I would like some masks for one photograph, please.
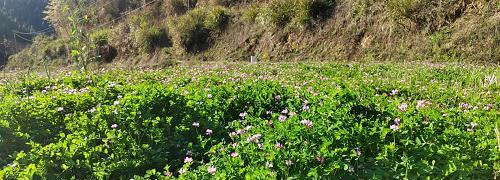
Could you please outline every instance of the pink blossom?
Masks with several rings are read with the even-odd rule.
[[[284,146],[282,144],[278,142],[278,143],[275,144],[275,148],[280,149]]]
[[[287,114],[289,112],[288,109],[285,109],[280,112],[283,114]]]
[[[491,109],[493,106],[493,105],[494,104],[490,103],[484,107],[483,110],[487,110],[486,111]]]
[[[232,152],[230,155],[231,157],[236,158],[238,155],[238,153],[236,152]]]
[[[240,129],[236,131],[237,132],[235,133],[240,135],[245,133],[245,130],[244,129]]]
[[[184,163],[192,163],[193,161],[194,160],[190,157],[187,157],[184,159]]]
[[[209,174],[212,174],[216,172],[216,167],[212,166],[210,167],[208,167],[207,170]]]
[[[258,140],[263,136],[260,134],[257,134],[253,135],[246,140],[249,142],[258,142]]]
[[[229,135],[230,137],[234,137],[238,135],[237,134],[236,132],[230,132]]]
[[[304,125],[308,128],[312,128],[313,126],[313,122],[309,120],[301,120],[300,123]]]
[[[395,124],[391,124],[390,126],[390,130],[391,128],[394,132],[395,131],[399,129],[399,126]]]
[[[469,104],[467,103],[459,103],[459,107],[463,109],[469,109],[473,107]]]
[[[408,105],[405,103],[403,103],[398,106],[399,111],[403,112],[407,111],[407,109]]]
[[[417,104],[416,108],[421,108],[425,107],[425,102],[427,101],[423,100],[419,100],[418,102],[417,100]]]
[[[239,114],[240,117],[244,119],[246,117],[247,113],[245,112],[243,112]]]
[[[356,156],[360,156],[361,155],[361,151],[360,148],[355,148],[355,150]]]
[[[286,116],[282,115],[281,114],[278,118],[278,119],[280,122],[284,122],[287,118]]]
[[[390,95],[393,96],[397,94],[398,94],[399,91],[396,89],[395,89],[391,91]]]

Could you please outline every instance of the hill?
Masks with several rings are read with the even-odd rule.
[[[126,66],[145,66],[166,65],[185,60],[220,61],[238,61],[247,60],[254,55],[264,61],[303,61],[314,60],[321,61],[340,60],[395,61],[432,61],[436,62],[455,61],[496,64],[500,63],[500,2],[488,0],[436,0],[391,0],[387,1],[377,0],[364,1],[358,0],[288,0],[284,1],[190,0],[99,1],[82,1],[64,5],[61,1],[53,0],[50,6],[47,19],[54,25],[58,33],[57,38],[40,38],[39,46],[32,47],[10,59],[9,68],[18,68],[39,65],[47,59],[53,64],[65,65],[89,62],[122,64]],[[70,7],[70,12],[60,7]],[[31,57],[31,52],[35,52],[35,58]],[[70,19],[62,18],[67,16],[74,17]],[[43,47],[48,44],[49,48]]]
[[[25,47],[36,34],[51,34],[50,25],[43,20],[43,13],[48,2],[47,0],[0,0],[0,66],[2,66],[6,63],[7,57],[17,52]],[[37,31],[44,30],[42,33]],[[39,33],[29,33],[31,32],[37,32]]]

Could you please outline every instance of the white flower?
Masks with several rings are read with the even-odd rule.
[[[212,174],[216,172],[216,167],[212,166],[210,167],[208,167],[207,170],[209,174]]]
[[[193,122],[192,126],[197,127],[199,127],[199,122]]]
[[[62,107],[60,107],[56,110],[59,112],[65,111],[64,110],[64,108]]]
[[[111,128],[115,129],[119,126],[117,124],[113,124],[112,126],[111,124]]]
[[[208,135],[210,135],[214,132],[210,129],[207,129],[205,134]]]

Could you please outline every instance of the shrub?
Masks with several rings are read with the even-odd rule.
[[[207,29],[212,30],[222,29],[227,23],[228,19],[229,19],[228,14],[224,8],[218,7],[216,7],[209,11],[208,12],[206,18],[204,22],[204,25]]]
[[[205,50],[209,46],[211,34],[213,31],[218,30],[224,27],[228,20],[228,15],[224,8],[217,7],[213,9],[203,8],[198,8],[193,10],[182,16],[177,19],[170,19],[167,24],[172,31],[174,45],[180,48],[186,52],[193,53]]]
[[[111,30],[109,29],[102,29],[91,33],[90,36],[91,41],[95,43],[96,45],[101,46],[109,44],[109,43],[111,39]]]
[[[447,25],[458,19],[465,10],[468,4],[474,3],[473,1],[463,0],[390,0],[386,2],[389,9],[391,11],[396,15],[395,18],[405,18],[410,20],[418,25],[420,29],[425,29],[432,32],[441,28],[442,27]]]
[[[248,18],[257,18],[261,23],[265,24],[269,23],[276,26],[283,27],[291,23],[295,25],[302,26],[307,26],[312,25],[313,21],[327,17],[334,6],[334,1],[328,0],[292,0],[280,1],[276,0],[271,2],[270,4],[258,9],[261,11],[257,15],[261,17],[256,17],[256,13],[254,12],[257,8],[251,9],[246,16]]]
[[[168,16],[169,15],[174,15],[172,16],[182,15],[188,11],[189,10],[195,7],[198,2],[197,0],[165,0],[165,4]]]
[[[145,53],[149,53],[155,50],[155,48],[160,48],[170,46],[170,42],[167,35],[166,30],[155,27],[145,27],[147,28],[142,28],[136,31],[135,34],[135,41],[136,47],[138,47],[141,52]]]

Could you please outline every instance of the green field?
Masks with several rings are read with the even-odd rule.
[[[63,72],[47,77],[45,73],[31,73],[3,74],[0,83],[0,179],[255,179],[494,179],[500,177],[500,129],[499,107],[500,103],[499,68],[470,65],[417,63],[403,64],[351,63],[283,63],[277,64],[209,63],[201,65],[180,65],[166,70],[108,70],[89,73]]]

